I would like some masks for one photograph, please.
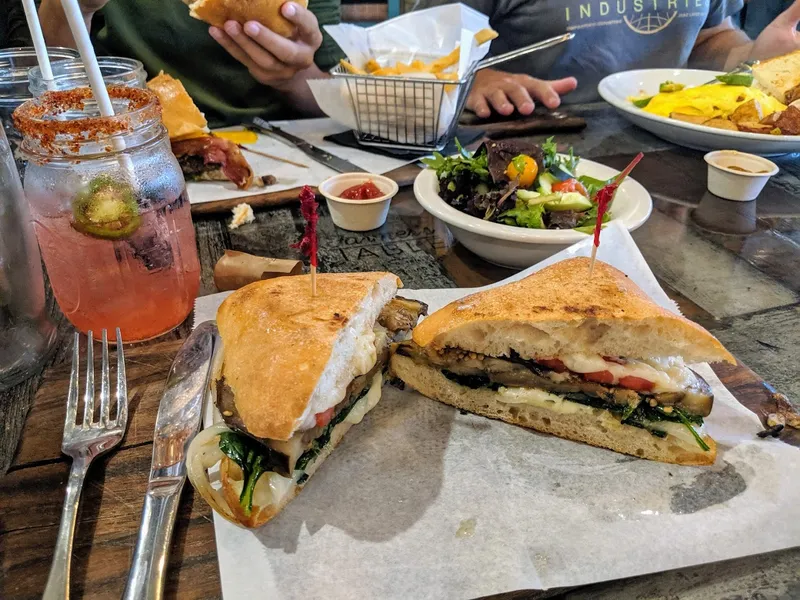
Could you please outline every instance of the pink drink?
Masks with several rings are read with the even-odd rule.
[[[118,240],[99,239],[77,231],[72,225],[73,215],[69,213],[49,217],[34,213],[35,228],[55,296],[62,311],[78,330],[82,331],[120,328],[125,342],[146,340],[168,332],[182,322],[190,312],[199,287],[199,268],[189,202],[184,193],[176,201],[142,213],[140,226],[131,237]]]

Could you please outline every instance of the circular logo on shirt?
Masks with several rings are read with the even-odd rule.
[[[627,26],[635,32],[645,35],[655,34],[665,29],[676,17],[679,11],[675,11],[671,13],[665,12],[659,12],[637,15],[635,15],[631,18],[626,15],[623,19]]]

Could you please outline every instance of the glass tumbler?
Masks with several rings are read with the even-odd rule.
[[[15,384],[33,374],[41,366],[56,336],[56,330],[48,318],[46,311],[43,277],[40,254],[32,229],[31,219],[5,132],[0,128],[0,390]]]
[[[65,90],[80,87],[85,87],[90,85],[83,63],[80,59],[71,59],[52,64],[53,79],[50,84],[43,78],[41,70],[37,65],[28,71],[29,91],[33,97],[38,97],[47,90]],[[121,57],[97,57],[98,63],[105,85],[118,85],[145,89],[147,76],[142,63],[138,60]]]
[[[144,341],[176,328],[190,314],[199,286],[199,265],[193,225],[183,175],[171,149],[156,95],[147,90],[120,86],[107,87],[116,116],[100,116],[90,88],[83,87],[62,91],[49,91],[21,105],[14,113],[15,124],[23,136],[21,150],[28,161],[24,180],[25,194],[33,214],[34,226],[56,301],[66,317],[80,331],[120,328],[124,342]]]

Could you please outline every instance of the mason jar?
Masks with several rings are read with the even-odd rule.
[[[31,97],[29,89],[28,70],[39,64],[33,47],[15,47],[17,48],[0,49],[0,117],[16,160],[17,167],[22,173],[23,163],[18,156],[18,148],[21,138],[14,128],[11,115],[20,104]],[[58,47],[48,47],[47,51],[54,69],[62,60],[78,59],[79,55],[76,50]]]
[[[15,124],[23,136],[22,151],[28,162],[24,180],[25,193],[32,211],[34,226],[55,297],[66,318],[81,332],[120,328],[124,342],[143,341],[170,331],[188,317],[199,287],[199,266],[191,215],[182,172],[172,153],[156,96],[148,90],[110,85],[108,89],[116,116],[100,117],[90,88],[84,87],[63,91],[50,91],[21,105],[14,113]]]
[[[0,390],[9,387],[33,374],[42,364],[56,336],[56,329],[48,318],[46,311],[43,276],[39,251],[33,234],[30,216],[23,194],[19,178],[5,134],[0,128]]]
[[[35,66],[29,70],[28,75],[30,93],[34,98],[49,90],[65,90],[77,87],[86,87],[90,85],[83,63],[80,59],[72,59],[52,64],[53,79],[51,83],[44,79],[40,67]],[[142,63],[138,60],[121,57],[97,57],[98,64],[104,81],[106,85],[118,85],[145,89],[147,76]]]

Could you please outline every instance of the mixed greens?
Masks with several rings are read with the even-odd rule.
[[[653,435],[662,438],[666,437],[667,433],[653,426],[656,422],[670,422],[682,424],[689,430],[700,447],[706,452],[710,449],[708,445],[697,432],[693,426],[703,426],[703,417],[696,415],[692,415],[677,407],[670,407],[670,412],[659,406],[654,407],[644,400],[636,404],[623,405],[581,392],[570,392],[562,396],[567,400],[595,408],[607,410],[619,417],[622,423],[644,429]],[[442,374],[449,379],[461,385],[475,389],[486,387],[495,391],[504,386],[493,382],[487,377],[476,375],[460,375],[443,369]]]
[[[438,153],[422,162],[435,171],[439,181],[440,195],[448,204],[465,213],[488,221],[533,229],[575,229],[589,234],[593,231],[597,217],[597,207],[594,196],[599,189],[611,181],[602,181],[583,175],[575,175],[579,159],[571,148],[564,154],[559,153],[556,142],[551,136],[541,146],[513,140],[488,142],[477,149],[474,154],[468,152],[456,141],[458,152],[456,156],[444,156]],[[610,218],[607,213],[602,220],[606,221]]]

